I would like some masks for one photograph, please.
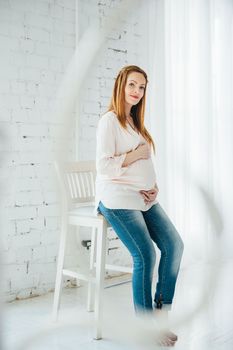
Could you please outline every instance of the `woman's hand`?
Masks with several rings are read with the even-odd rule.
[[[136,149],[129,152],[127,152],[126,156],[122,165],[122,167],[126,167],[131,164],[141,159],[147,159],[151,157],[151,152],[150,147],[149,145],[145,143],[146,144],[140,144]]]
[[[136,154],[137,152],[138,159],[147,159],[151,157],[151,149],[149,144],[147,143],[143,143],[145,144],[139,144],[139,145],[135,150]]]
[[[155,200],[159,191],[158,187],[157,186],[156,184],[155,187],[149,190],[141,190],[139,191],[143,197],[144,199],[145,204],[147,204]]]

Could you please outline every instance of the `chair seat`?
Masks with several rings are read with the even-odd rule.
[[[96,223],[104,220],[104,218],[102,214],[98,214],[97,217],[94,213],[94,208],[96,208],[92,205],[88,206],[81,206],[80,204],[80,206],[72,208],[68,213],[69,219],[69,223],[75,225],[79,223],[79,224],[83,224],[83,226],[91,226]],[[107,227],[110,227],[110,224],[105,220]]]
[[[69,211],[69,215],[75,215],[86,216],[90,217],[91,216],[96,217],[93,212],[94,212],[94,206],[78,206],[73,208]],[[99,216],[101,216],[100,213]]]

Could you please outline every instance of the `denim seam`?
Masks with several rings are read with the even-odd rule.
[[[145,297],[145,288],[144,290],[145,282],[145,264],[142,252],[141,251],[135,240],[133,238],[129,231],[116,215],[112,210],[112,213],[115,219],[119,222],[120,222],[120,223],[127,232],[134,243],[138,249],[138,251],[139,251],[142,258],[143,264],[143,298],[144,308],[146,308]]]
[[[161,273],[162,274],[161,283],[161,288],[160,292],[162,291],[164,287],[165,277],[164,272],[165,266],[167,262],[167,253],[166,244],[164,244],[164,240],[158,235],[157,236],[157,240],[161,243],[162,243],[165,253],[166,257],[165,255],[163,269]],[[167,302],[162,300],[164,304],[165,303]],[[148,227],[149,233],[150,231]],[[156,241],[155,244],[157,245]],[[161,292],[160,294],[162,294]]]
[[[156,239],[161,242],[159,243],[162,243],[166,255],[164,259],[163,269],[161,273],[162,275],[161,286],[161,288],[160,293],[163,290],[164,286],[165,276],[164,272],[165,266],[167,262],[167,253],[166,244],[164,244],[164,242],[160,237]],[[163,296],[163,293],[162,294]]]

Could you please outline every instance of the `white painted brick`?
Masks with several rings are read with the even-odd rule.
[[[2,3],[1,5],[0,18],[1,21],[8,20],[11,18],[11,10],[9,4],[8,5],[7,3],[5,7]]]
[[[20,50],[25,53],[33,53],[35,48],[35,44],[33,40],[29,37],[25,37],[25,38],[20,39],[19,44],[20,42]]]
[[[64,11],[64,19],[65,21],[69,21],[70,23],[74,23],[75,21],[75,13],[74,9],[65,8]]]
[[[25,124],[21,124],[19,130],[21,136],[48,136],[48,126],[44,125]]]
[[[88,100],[91,101],[99,101],[100,99],[100,94],[99,89],[97,89],[89,88],[88,91]]]
[[[54,57],[59,57],[65,60],[63,61],[69,63],[69,61],[71,57],[74,52],[74,49],[68,48],[64,48],[63,45],[58,45],[56,42],[53,46],[53,49]]]
[[[46,97],[40,96],[36,96],[35,101],[35,107],[40,109],[41,110],[47,110],[48,106],[48,99]]]
[[[18,264],[22,264],[26,263],[26,264],[31,261],[32,257],[32,248],[30,247],[18,247],[16,250],[16,263]]]
[[[28,34],[27,34],[30,39],[34,41],[47,42],[51,41],[50,40],[50,32],[45,29],[37,28],[33,27],[29,27],[28,30]]]
[[[6,251],[2,251],[1,254],[1,262],[5,264],[3,265],[14,264],[16,260],[16,258],[17,256],[16,251],[12,250],[14,249],[10,249]]]
[[[52,203],[56,203],[58,200],[58,194],[56,192],[52,191],[46,191],[43,195],[44,201],[49,204]]]
[[[63,46],[64,42],[64,36],[63,32],[58,32],[58,31],[56,32],[52,32],[51,35],[51,41],[56,44],[62,46]]]
[[[37,216],[37,213],[36,208],[29,206],[26,206],[22,207],[17,207],[7,208],[7,213],[10,220],[15,219],[20,219],[33,218]]]
[[[38,82],[40,79],[40,72],[39,70],[34,68],[23,67],[19,69],[19,74],[20,80],[33,81],[34,81]]]
[[[26,85],[25,81],[12,81],[10,82],[11,92],[14,94],[24,94],[26,90]]]
[[[32,260],[33,264],[35,262],[41,262],[41,263],[45,261],[46,255],[46,248],[48,247],[37,246],[39,247],[33,247],[32,250]]]
[[[30,232],[30,221],[32,220],[17,220],[16,225],[16,230],[17,234],[28,233]]]
[[[27,95],[31,96],[32,94],[35,98],[37,96],[39,92],[39,88],[40,84],[36,82],[25,82],[26,86],[26,91]]]
[[[39,15],[38,13],[28,12],[25,15],[25,22],[27,23],[28,27],[33,27],[42,28],[48,31],[50,31],[52,27],[52,25],[50,17],[43,15]]]
[[[86,113],[92,113],[90,112],[95,111],[99,110],[99,108],[100,104],[97,102],[90,102],[90,100],[88,104],[86,103],[83,107],[83,111]]]
[[[37,270],[38,270],[40,274],[40,286],[42,286],[48,284],[53,285],[53,289],[54,287],[54,283],[51,283],[51,281],[55,282],[56,271],[56,267],[54,263],[50,263],[46,264],[46,270],[44,267],[45,264],[37,264],[35,263],[31,266],[33,266],[33,270],[35,274]]]
[[[8,250],[12,249],[12,237],[15,233],[15,230],[13,226],[11,225],[6,225],[6,227],[9,229],[6,231],[4,231],[5,233],[4,237],[1,238],[1,247],[2,251],[10,251]],[[4,227],[5,228],[5,224]]]
[[[96,128],[92,127],[90,127],[86,126],[88,127],[83,127],[82,130],[81,134],[84,139],[90,139],[95,138],[96,134]]]
[[[39,55],[43,55],[47,56],[47,57],[52,55],[52,47],[50,43],[36,42],[35,45],[35,53]]]
[[[0,96],[1,98],[1,106],[4,107],[8,108],[12,106],[14,106],[18,108],[20,105],[20,100],[19,96],[10,94],[3,94]]]
[[[36,13],[38,13],[44,15],[49,15],[49,11],[50,5],[47,1],[36,1],[35,3],[35,7]]]
[[[55,216],[55,217],[59,215],[60,211],[60,209],[58,205],[50,204],[48,205],[46,205],[38,207],[37,211],[38,215],[38,217],[51,217]]]
[[[49,136],[57,138],[55,137],[58,137],[59,134],[60,136],[63,126],[61,125],[50,125],[49,128]]]
[[[58,0],[59,5],[60,4],[63,4],[64,7],[69,9],[73,9],[74,11],[75,7],[75,1],[73,0]]]
[[[36,108],[30,109],[28,109],[26,110],[27,114],[27,123],[34,124],[38,124],[39,121],[41,121],[41,116],[43,112],[43,111],[38,109],[38,108],[34,107]],[[35,98],[36,100],[36,97]]]
[[[36,173],[35,171],[35,167],[32,165],[21,165],[18,167],[19,173],[19,177],[35,177]]]
[[[50,13],[52,18],[60,18],[58,19],[64,18],[64,7],[62,6],[60,6],[55,3],[56,4],[50,4]]]
[[[57,256],[58,252],[58,245],[56,244],[48,244],[46,247],[46,254],[47,258],[51,258],[51,257],[53,258]]]
[[[63,29],[66,34],[74,34],[75,32],[75,22],[64,21],[63,24]]]
[[[17,294],[18,299],[21,294],[22,296],[22,293],[25,288],[32,287],[33,285],[33,275],[31,274],[23,273],[19,273],[21,274],[17,274],[17,277],[13,279],[12,279],[11,283],[11,287],[13,291],[20,289],[22,289],[23,290],[19,293],[18,291]]]
[[[51,57],[49,60],[49,66],[51,70],[56,71],[62,72],[63,70],[63,66],[62,59],[58,57]]]
[[[10,84],[9,80],[5,79],[1,79],[3,80],[0,80],[0,94],[3,93],[10,93]]]
[[[25,36],[25,29],[24,24],[23,22],[11,21],[13,22],[9,23],[9,35],[13,37],[22,38],[26,37]]]
[[[17,38],[13,38],[8,36],[1,36],[0,44],[0,48],[1,52],[4,52],[4,50],[8,51],[9,50],[17,50],[19,49],[19,45],[20,43],[18,39]]]
[[[29,54],[31,55],[27,55],[26,62],[27,66],[30,67],[44,69],[48,69],[48,58],[45,56],[40,56],[37,54]]]
[[[40,230],[44,230],[45,228],[45,223],[46,225],[45,218],[40,218],[36,217],[36,218],[29,219],[29,225],[30,229],[35,230],[35,229]]]
[[[34,12],[35,10],[35,4],[34,0],[33,2],[29,0],[21,0],[20,2],[17,0],[11,0],[11,6],[15,11],[24,13],[26,11],[24,10],[31,12],[31,11]]]
[[[28,233],[24,233],[19,235],[14,236],[13,243],[13,249],[14,249],[39,246],[40,244],[40,231],[35,230]]]
[[[46,178],[51,177],[52,174],[54,173],[53,164],[40,164],[38,165],[39,164],[35,165],[35,171],[36,177],[42,178]]]
[[[55,158],[49,153],[41,152],[37,152],[35,155],[35,152],[31,152],[27,151],[29,152],[22,152],[19,154],[17,156],[17,154],[14,156],[19,158],[16,160],[22,164],[35,163],[43,163]]]
[[[0,35],[7,36],[10,34],[10,29],[8,23],[9,22],[4,21],[0,21]]]
[[[64,26],[66,22],[63,22],[65,21],[61,18],[53,18],[53,33],[63,33],[65,32],[64,27]]]
[[[8,67],[10,66],[6,65],[5,64],[4,69],[0,69],[0,78],[3,79],[10,79],[8,80],[14,79],[18,79],[19,77],[19,71],[18,67],[13,67],[15,66]],[[1,48],[0,50],[1,52]]]
[[[28,192],[23,192],[17,193],[15,203],[17,206],[32,205],[42,205],[43,203],[43,197],[41,191],[32,191]]]
[[[75,46],[76,39],[74,34],[65,34],[64,37],[64,46],[68,47],[72,47],[71,48]]]
[[[23,108],[29,108],[29,109],[33,108],[35,103],[35,99],[33,97],[26,95],[24,95],[20,97],[20,106]]]
[[[43,82],[52,83],[56,83],[56,74],[53,72],[49,70],[41,70],[40,81]]]
[[[18,192],[21,191],[27,191],[40,190],[41,187],[40,180],[36,178],[17,178],[15,184],[16,188]]]
[[[11,122],[12,116],[12,114],[10,110],[6,108],[2,107],[0,110],[0,121],[3,122]],[[2,143],[1,146],[2,148]]]
[[[19,192],[21,193],[17,193],[15,201],[15,205],[18,206],[28,205],[30,204],[29,201],[29,196],[28,192]]]
[[[49,152],[52,147],[51,144],[50,140],[47,140],[42,137],[23,137],[22,139],[20,138],[17,139],[12,146],[19,150],[21,152],[25,152],[30,151],[35,153],[35,155],[38,151],[45,152],[43,153]]]
[[[35,205],[42,205],[44,200],[43,196],[41,192],[42,191],[31,191],[30,193],[29,200],[29,204],[34,206]]]
[[[13,122],[27,122],[28,120],[27,112],[24,108],[18,107],[20,108],[16,108],[11,111],[12,119]]]
[[[45,220],[45,225],[47,229],[52,230],[58,230],[60,223],[59,224],[60,220],[58,217],[46,217]],[[52,236],[52,232],[50,232],[49,235],[51,234]],[[57,235],[57,232],[55,232],[55,235]],[[51,243],[55,241],[56,240],[52,240],[52,242]],[[47,232],[46,235],[47,237]]]

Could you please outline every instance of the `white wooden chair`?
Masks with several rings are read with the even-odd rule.
[[[57,321],[58,312],[60,305],[61,294],[63,281],[63,276],[67,276],[82,280],[88,281],[88,290],[87,311],[95,311],[95,326],[94,339],[102,339],[103,298],[105,270],[112,270],[131,273],[133,268],[124,266],[108,265],[105,263],[107,230],[109,225],[105,219],[100,213],[97,217],[93,213],[94,209],[95,191],[95,182],[96,172],[95,161],[79,161],[70,163],[62,164],[58,162],[54,162],[62,197],[62,207],[61,234],[57,265],[57,271],[54,296],[53,313],[53,320]],[[87,272],[80,272],[64,269],[65,249],[69,225],[90,227],[92,229],[90,259],[90,265]],[[93,299],[92,287],[96,287]]]

